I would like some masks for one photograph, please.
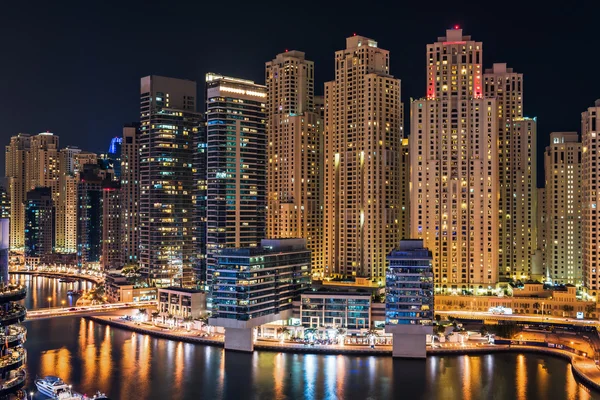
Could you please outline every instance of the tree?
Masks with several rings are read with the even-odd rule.
[[[463,309],[467,306],[466,305],[464,302],[460,302],[458,306],[460,310],[461,308],[461,310]]]
[[[437,322],[439,325],[441,320],[441,316],[440,314],[436,314],[435,317],[436,322]]]
[[[592,313],[595,313],[596,309],[596,304],[588,304],[587,306],[586,304],[585,310],[587,314],[588,318]]]

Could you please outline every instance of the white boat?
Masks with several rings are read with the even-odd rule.
[[[54,376],[47,376],[43,378],[39,378],[35,380],[35,384],[39,392],[43,394],[52,399],[69,400],[75,399],[79,400],[82,398],[77,396],[72,393],[70,385],[67,385],[61,378]]]
[[[52,399],[61,400],[110,400],[103,392],[98,391],[91,397],[74,392],[71,388],[71,385],[66,384],[61,378],[53,376],[47,376],[44,378],[39,378],[35,380],[35,384],[39,392]]]

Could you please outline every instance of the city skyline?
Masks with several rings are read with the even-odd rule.
[[[0,84],[11,103],[0,103],[0,109],[29,109],[28,116],[8,112],[3,119],[6,137],[21,132],[35,133],[48,130],[60,135],[63,143],[99,152],[104,150],[106,140],[120,133],[122,122],[137,120],[136,98],[132,96],[139,78],[151,74],[191,79],[200,82],[207,71],[216,70],[231,76],[243,76],[261,84],[264,76],[263,62],[288,48],[306,52],[307,57],[316,63],[316,95],[322,94],[323,82],[333,79],[333,69],[330,54],[336,50],[340,39],[355,33],[376,39],[383,48],[390,50],[395,68],[394,75],[403,81],[402,100],[406,105],[411,97],[419,97],[424,77],[422,58],[424,44],[443,34],[445,29],[457,24],[486,44],[485,60],[503,60],[525,76],[525,88],[530,95],[525,98],[528,116],[538,115],[540,136],[538,155],[549,145],[549,132],[579,130],[578,112],[594,101],[600,86],[600,82],[572,72],[567,61],[589,47],[592,35],[587,34],[587,24],[583,23],[591,12],[577,11],[578,18],[560,20],[564,10],[552,9],[547,19],[528,21],[527,26],[518,24],[516,16],[497,15],[491,25],[484,22],[485,6],[481,11],[441,9],[433,15],[417,6],[402,12],[417,20],[425,18],[427,25],[426,30],[410,21],[400,24],[377,24],[366,20],[339,23],[319,32],[304,32],[300,34],[291,29],[276,37],[262,40],[265,28],[249,26],[257,41],[249,43],[230,33],[220,38],[220,45],[177,62],[164,56],[166,49],[151,60],[139,62],[135,55],[149,50],[130,24],[134,9],[125,9],[122,16],[114,16],[106,9],[99,9],[89,22],[94,27],[102,16],[113,22],[114,32],[128,39],[108,50],[105,39],[93,36],[88,42],[75,38],[60,44],[59,40],[69,33],[67,28],[50,36],[48,46],[41,50],[40,57],[47,57],[54,50],[60,61],[69,49],[86,49],[70,53],[69,74],[63,73],[64,63],[14,70],[9,66],[1,66],[0,71],[15,78]],[[79,99],[69,119],[62,118],[55,104],[66,104],[66,93],[72,93]],[[558,45],[565,56],[553,59],[553,68],[546,68],[544,59],[535,54],[548,54]],[[25,46],[31,43],[38,28],[34,27],[17,40]],[[325,19],[332,10],[327,6],[314,16],[315,20]],[[19,90],[36,91],[36,96],[24,102]],[[561,82],[560,90],[546,84],[550,77]],[[14,54],[25,62],[31,57],[15,50]],[[558,94],[570,98],[569,102],[553,101]],[[292,17],[293,22],[306,17],[306,10]],[[520,6],[520,12],[536,12],[531,6]],[[527,31],[538,31],[540,36],[530,37],[525,35]],[[112,63],[117,59],[127,60],[116,68]],[[151,37],[160,42],[167,40],[152,33]],[[82,11],[75,8],[69,16],[75,16]],[[189,41],[202,37],[193,33]],[[42,18],[34,13],[31,22]],[[124,93],[114,99],[113,92]],[[80,23],[68,21],[67,27]],[[234,62],[236,58],[246,60],[241,63]],[[201,90],[197,98],[202,101],[203,96]],[[87,87],[83,93],[78,86]],[[87,66],[97,59],[99,63]],[[178,48],[184,44],[172,44]],[[187,32],[188,28],[177,27]],[[60,85],[60,90],[52,89]]]

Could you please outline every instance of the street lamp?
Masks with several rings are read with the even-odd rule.
[[[64,308],[66,301],[64,300],[62,300],[61,303],[63,307]]]
[[[51,308],[51,303],[52,297],[48,297],[47,299],[49,304],[48,308]]]
[[[544,319],[544,307],[545,303],[543,301],[542,303],[542,322]]]

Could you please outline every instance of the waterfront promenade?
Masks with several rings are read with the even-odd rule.
[[[92,283],[99,284],[103,282],[103,278],[102,278],[88,274],[81,274],[74,272],[59,272],[42,270],[38,270],[18,269],[14,268],[9,270],[9,274],[14,274],[33,275],[49,277],[57,278],[80,279],[92,282]]]
[[[541,354],[563,358],[571,364],[573,374],[590,388],[600,391],[600,369],[592,359],[559,349],[521,345],[460,344],[456,343],[447,343],[440,347],[427,349],[427,355],[457,355],[486,354],[502,352],[531,353]],[[86,316],[90,320],[118,328],[165,339],[174,340],[192,343],[223,347],[223,335],[204,336],[203,332],[195,330],[173,330],[148,323],[137,323],[120,320],[120,315],[104,315],[100,316]],[[392,346],[378,345],[373,349],[365,345],[329,345],[315,346],[271,340],[258,339],[254,345],[255,350],[297,353],[386,356],[392,356]]]

